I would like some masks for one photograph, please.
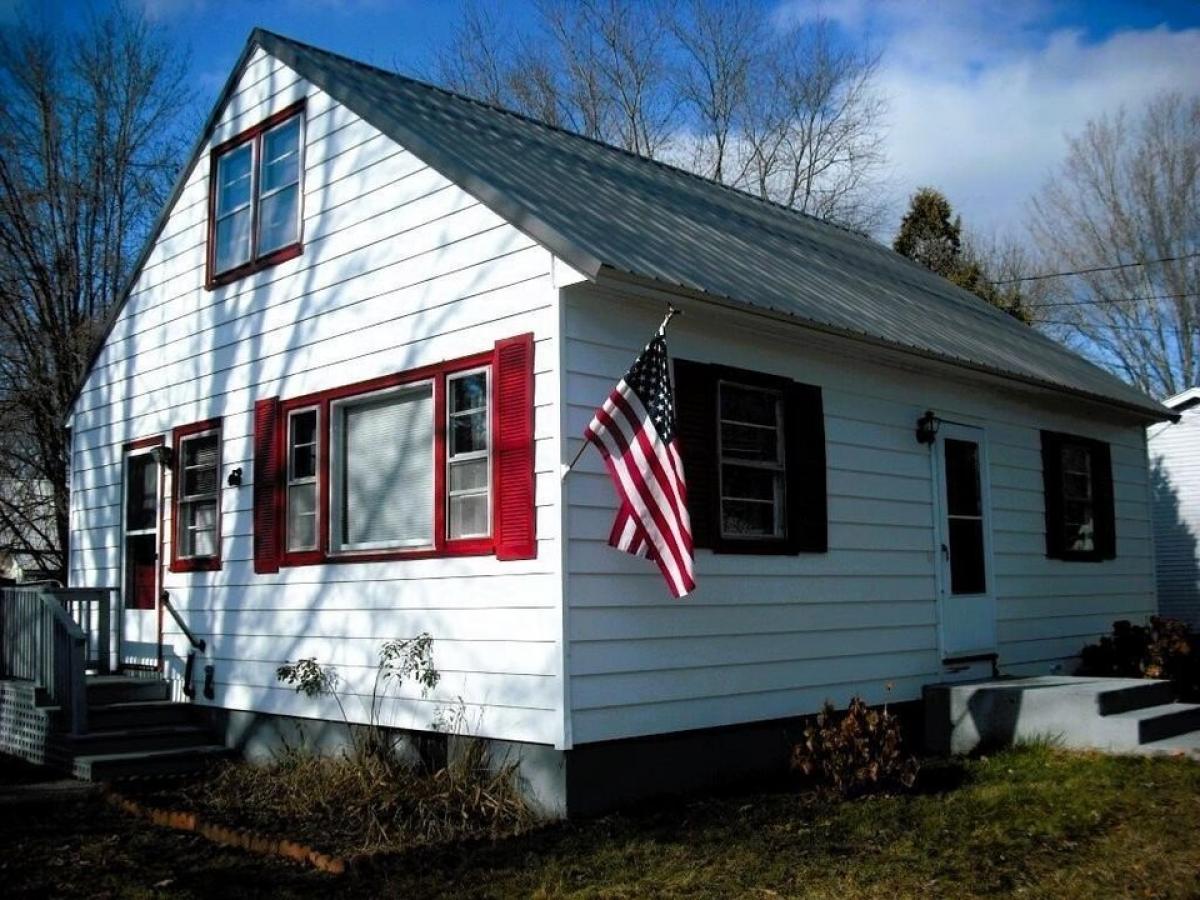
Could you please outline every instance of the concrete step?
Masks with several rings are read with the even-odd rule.
[[[95,730],[68,739],[71,752],[76,756],[122,753],[153,750],[201,747],[211,744],[212,737],[208,730],[200,725],[186,724],[166,724],[123,729]]]
[[[1174,699],[1170,681],[1152,680],[1142,680],[1135,683],[1124,682],[1122,686],[1100,691],[1096,696],[1097,705],[1100,715],[1107,716],[1171,703]]]
[[[1200,730],[1198,730],[1146,743],[1140,746],[1138,752],[1148,755],[1183,756],[1200,761]]]
[[[214,763],[232,757],[235,752],[225,747],[211,744],[198,747],[82,755],[74,758],[73,773],[77,778],[88,781],[117,781],[135,778],[187,774],[200,771]]]
[[[1113,749],[1125,749],[1177,736],[1200,729],[1200,704],[1170,703],[1148,708],[1134,710],[1105,717],[1102,721],[1105,730],[1110,732]]]
[[[88,723],[91,730],[98,731],[148,726],[180,724],[188,724],[196,720],[196,709],[190,705],[166,700],[154,700],[93,706],[89,708]]]
[[[93,706],[144,701],[166,700],[169,696],[169,684],[161,678],[142,678],[126,676],[94,676],[87,679],[86,688],[89,707]]]

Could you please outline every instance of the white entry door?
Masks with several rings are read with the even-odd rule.
[[[127,452],[125,457],[122,550],[122,568],[120,662],[122,669],[158,667],[160,643],[159,591],[159,532],[161,488],[159,467],[152,455],[153,446]]]
[[[938,429],[935,445],[934,468],[936,507],[935,550],[938,563],[939,623],[942,657],[947,660],[992,654],[996,648],[996,605],[993,587],[990,506],[986,437],[984,429],[943,422]]]

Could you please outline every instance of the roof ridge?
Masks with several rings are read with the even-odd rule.
[[[604,149],[726,191],[737,196],[790,214],[804,221],[830,227],[886,250],[885,246],[866,233],[847,225],[817,216],[668,162],[639,154],[606,141],[577,132],[559,125],[555,125],[521,112],[418,78],[378,66],[262,28],[254,28],[253,38],[260,34],[295,45],[304,49],[342,60],[360,68],[370,70],[449,97],[576,139],[588,142]]]

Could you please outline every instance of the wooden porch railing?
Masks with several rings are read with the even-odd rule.
[[[112,670],[112,650],[114,633],[112,616],[114,588],[89,588],[77,587],[65,588],[53,587],[45,590],[56,598],[80,627],[86,637],[85,658],[85,667],[101,674],[109,674]]]
[[[38,587],[0,587],[0,677],[30,681],[45,693],[50,704],[61,708],[70,734],[82,734],[87,732],[87,707],[85,678],[87,637],[50,588]]]

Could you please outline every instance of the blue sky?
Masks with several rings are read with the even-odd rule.
[[[848,41],[869,45],[883,54],[879,88],[890,98],[888,187],[899,212],[907,194],[926,183],[943,189],[970,224],[986,232],[1018,228],[1028,198],[1063,156],[1066,132],[1077,132],[1088,119],[1125,105],[1134,111],[1142,100],[1163,89],[1200,91],[1200,2],[1185,0],[1137,2],[1050,2],[1046,0],[957,0],[950,2],[855,0],[765,0],[780,27],[820,16],[833,20]],[[261,26],[381,66],[427,74],[433,48],[446,39],[460,6],[459,0],[127,0],[142,5],[181,48],[190,48],[195,85],[209,103],[215,96],[253,26]],[[35,8],[50,20],[71,19],[108,0],[35,0]],[[530,17],[531,1],[505,2],[506,14],[518,23]],[[0,0],[0,19],[12,17],[14,8],[27,0]]]

